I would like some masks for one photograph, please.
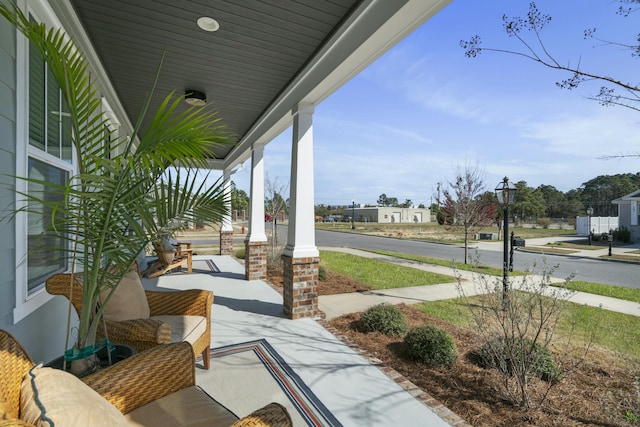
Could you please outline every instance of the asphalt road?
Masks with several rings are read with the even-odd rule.
[[[575,273],[573,280],[580,280],[605,284],[617,285],[640,289],[640,266],[634,263],[628,263],[583,257],[548,254],[544,257],[539,254],[522,251],[514,251],[514,269],[521,270],[530,270],[539,273],[557,265],[552,276],[563,280]],[[427,256],[447,260],[464,261],[464,250],[463,245],[444,244],[418,241],[321,230],[316,230],[316,245],[320,247],[324,246],[345,247],[380,250]],[[480,250],[474,247],[472,242],[470,246],[469,259],[478,258],[480,263],[501,268],[503,261],[502,245],[496,243],[495,250]],[[278,225],[278,240],[286,243],[287,235],[287,225]],[[217,239],[193,240],[193,244],[204,244],[211,243]],[[271,235],[270,224],[266,224],[266,234]],[[245,238],[235,238],[234,243],[242,243]]]
[[[634,263],[628,263],[582,257],[549,254],[545,256],[538,254],[521,251],[514,251],[514,269],[521,270],[532,270],[538,273],[557,265],[552,277],[564,279],[575,273],[573,280],[579,280],[637,288],[640,288],[640,266]],[[455,245],[434,243],[329,231],[316,230],[316,245],[320,247],[324,246],[349,247],[367,249],[383,250],[460,261],[464,261],[464,250],[463,245]],[[498,250],[479,250],[470,245],[469,257],[473,259],[477,256],[481,264],[498,267],[503,265],[502,245],[497,245]]]

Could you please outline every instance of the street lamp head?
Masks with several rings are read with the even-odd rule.
[[[517,190],[517,187],[509,181],[509,179],[505,176],[495,189],[495,193],[499,204],[500,204],[506,207],[514,204]]]
[[[589,206],[586,211],[587,215],[590,216],[593,214],[593,208],[590,206]]]

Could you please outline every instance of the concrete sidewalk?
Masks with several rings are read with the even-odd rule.
[[[214,303],[212,309],[211,343],[213,348],[265,338],[282,359],[340,422],[345,427],[425,426],[444,427],[468,425],[439,402],[428,405],[420,399],[427,394],[414,385],[401,382],[391,378],[358,351],[350,347],[326,329],[321,322],[311,319],[290,320],[284,316],[282,306],[283,296],[262,280],[247,281],[244,277],[244,266],[229,256],[201,256],[195,256],[194,260],[212,259],[219,270],[218,274],[196,271],[191,274],[178,272],[151,279],[143,279],[144,289],[157,290],[206,289],[214,292]],[[260,397],[268,400],[251,402],[251,406],[257,408],[275,399],[266,394]],[[201,384],[203,371],[199,367],[196,371],[196,383]],[[231,406],[232,402],[219,399],[223,405]],[[225,399],[233,399],[234,393],[230,393]]]
[[[481,292],[480,287],[476,285],[480,275],[469,271],[454,270],[453,268],[427,264],[345,247],[335,248],[324,247],[320,250],[344,252],[367,258],[379,260],[417,269],[451,276],[452,280],[448,283],[424,286],[330,295],[319,297],[319,307],[326,315],[327,321],[345,314],[363,311],[370,307],[384,302],[394,304],[414,304],[422,302],[456,298],[463,294],[469,296]],[[622,313],[640,316],[640,304],[632,302],[581,292],[573,292],[568,301],[580,304],[597,307]],[[513,287],[518,287],[522,276],[515,276],[511,278]],[[493,276],[488,276],[483,279],[491,281],[502,280]],[[560,283],[564,281],[557,279],[551,279],[552,282]]]

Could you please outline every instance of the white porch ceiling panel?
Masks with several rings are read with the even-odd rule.
[[[182,93],[189,88],[205,92],[208,100],[219,113],[223,121],[237,136],[236,147],[224,147],[216,151],[216,159],[210,163],[213,168],[229,168],[248,158],[251,145],[257,143],[266,144],[291,124],[291,108],[301,101],[316,105],[383,53],[447,4],[450,0],[103,0],[67,0],[51,2],[73,35],[91,42],[87,46],[102,62],[113,89],[113,103],[121,106],[131,122],[135,122],[149,93],[155,72],[164,53],[160,77],[151,105],[152,112],[170,90]],[[220,23],[219,31],[207,32],[199,29],[195,21],[202,16],[212,17]]]

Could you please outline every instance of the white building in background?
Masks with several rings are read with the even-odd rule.
[[[398,223],[403,223],[407,224],[412,223],[414,224],[431,223],[431,210],[428,208],[411,208],[389,207],[357,207],[353,208],[345,207],[343,216],[350,221],[353,216],[356,222]]]

